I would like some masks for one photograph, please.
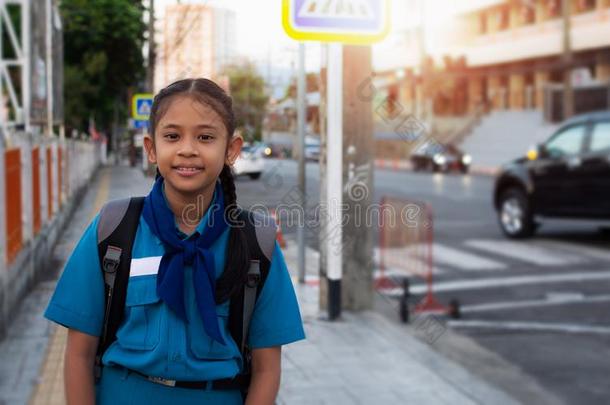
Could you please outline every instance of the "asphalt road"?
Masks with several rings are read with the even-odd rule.
[[[434,217],[433,267],[435,297],[443,304],[454,298],[460,302],[462,317],[456,321],[442,316],[435,318],[447,331],[432,343],[438,350],[508,391],[523,402],[580,404],[585,403],[608,403],[610,387],[607,383],[610,367],[610,239],[589,223],[569,223],[558,221],[543,224],[535,238],[524,241],[509,241],[500,233],[491,201],[493,178],[484,176],[400,172],[375,170],[373,200],[378,203],[385,196],[430,203]],[[262,204],[272,207],[292,196],[297,179],[296,162],[269,160],[261,180],[239,179],[237,183],[240,204],[247,206]],[[377,296],[376,309],[398,322],[396,310],[400,289],[381,290]],[[307,163],[307,200],[310,208],[319,202],[319,171],[316,163]],[[414,303],[421,299],[425,286],[422,279],[410,275]],[[317,250],[318,236],[316,228],[307,231],[307,246]],[[287,237],[294,237],[295,226],[283,228]],[[391,268],[396,275],[409,269]]]

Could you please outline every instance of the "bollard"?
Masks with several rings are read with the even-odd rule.
[[[409,323],[409,308],[408,303],[410,296],[410,283],[408,278],[404,278],[402,282],[403,286],[403,293],[400,299],[399,308],[399,313],[400,319],[402,323]]]

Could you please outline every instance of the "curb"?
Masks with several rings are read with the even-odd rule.
[[[413,171],[411,162],[407,160],[401,159],[375,159],[375,167],[381,169],[393,170],[398,171]],[[500,172],[500,168],[496,166],[471,166],[469,170],[469,174],[481,175],[488,176],[495,176]]]

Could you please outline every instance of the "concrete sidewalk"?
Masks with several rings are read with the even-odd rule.
[[[405,327],[391,322],[378,313],[371,311],[359,313],[343,312],[341,321],[329,322],[318,308],[319,289],[316,285],[295,285],[305,326],[307,340],[283,347],[282,380],[277,404],[461,404],[517,404],[518,402],[505,393],[493,387],[455,363],[437,354],[431,346],[418,340]],[[296,281],[296,246],[289,244],[284,251],[288,265]],[[424,328],[437,329],[434,319],[421,316],[413,321]],[[307,249],[307,274],[318,264],[314,250]]]
[[[295,285],[307,333],[307,340],[286,346],[283,350],[283,372],[278,404],[400,404],[404,403],[431,404],[512,404],[516,402],[508,396],[436,353],[431,346],[421,342],[408,332],[407,328],[391,322],[374,312],[350,313],[345,312],[341,321],[331,323],[325,320],[318,308],[318,287],[314,285]],[[26,297],[6,339],[0,342],[0,404],[64,404],[63,383],[63,356],[66,336],[65,329],[48,322],[42,315],[55,285],[56,274],[49,274],[48,280],[41,283]],[[54,266],[60,270],[86,225],[106,200],[134,194],[144,194],[149,190],[152,180],[146,178],[137,170],[121,167],[107,167],[97,176],[61,237],[53,258]],[[296,272],[296,245],[290,241],[284,251],[290,270]],[[317,274],[317,253],[308,248],[308,274]],[[433,322],[423,325],[433,331],[436,326]]]

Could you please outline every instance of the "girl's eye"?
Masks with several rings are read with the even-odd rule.
[[[178,134],[174,133],[169,133],[164,135],[164,138],[168,140],[175,140],[179,138]]]
[[[214,138],[214,136],[212,135],[206,134],[202,134],[198,136],[198,139],[204,141],[208,141],[208,142],[213,140]]]

